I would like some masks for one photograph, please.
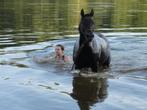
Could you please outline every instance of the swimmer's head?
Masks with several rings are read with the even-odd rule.
[[[57,46],[56,44],[55,51],[56,55],[61,56],[64,54],[64,46],[60,44],[58,44]]]

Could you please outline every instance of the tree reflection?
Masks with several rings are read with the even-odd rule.
[[[90,106],[92,106],[96,103],[98,102],[102,102],[106,99],[108,94],[107,91],[108,84],[107,83],[107,78],[103,78],[91,77],[87,77],[77,76],[73,78],[73,90],[72,95],[71,93],[72,98],[76,99],[81,110],[90,110]]]
[[[0,30],[11,29],[17,31],[15,30],[24,29],[28,29],[32,32],[53,32],[76,31],[78,30],[74,28],[78,26],[79,20],[80,18],[79,13],[81,9],[82,8],[87,11],[93,8],[95,11],[96,16],[94,18],[96,22],[96,25],[97,29],[102,28],[119,28],[140,27],[146,27],[147,25],[146,18],[147,20],[146,11],[147,7],[146,6],[146,1],[136,0],[137,1],[131,0],[126,1],[112,0],[105,1],[97,0],[90,1],[84,0],[43,0],[39,1],[33,0],[10,0],[1,0],[0,3]]]

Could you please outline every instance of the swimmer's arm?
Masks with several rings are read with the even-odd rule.
[[[49,62],[49,58],[41,58],[39,59],[35,57],[33,57],[33,60],[37,62],[38,63],[45,63]]]

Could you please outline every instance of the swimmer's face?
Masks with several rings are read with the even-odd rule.
[[[56,56],[57,55],[62,55],[63,53],[63,51],[60,46],[56,46],[55,49]]]

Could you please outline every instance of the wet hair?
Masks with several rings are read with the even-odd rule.
[[[64,46],[60,44],[55,45],[59,47],[60,47],[63,52],[64,50]]]

